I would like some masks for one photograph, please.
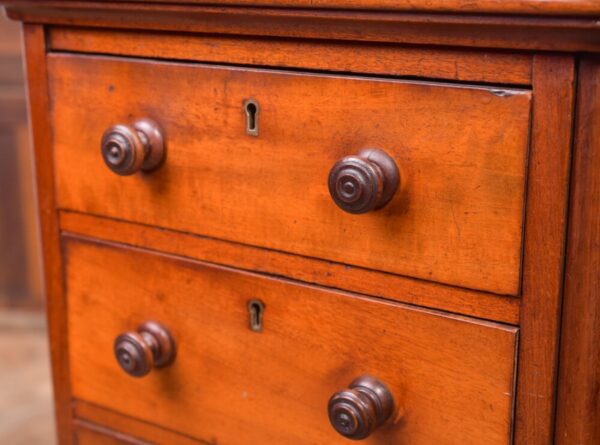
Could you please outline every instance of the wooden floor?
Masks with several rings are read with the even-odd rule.
[[[9,310],[0,310],[0,444],[21,445],[52,445],[56,443],[54,429],[51,397],[50,370],[45,326],[42,314]]]

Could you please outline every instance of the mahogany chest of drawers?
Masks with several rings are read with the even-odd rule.
[[[600,4],[591,0],[430,1],[352,0],[249,0],[113,2],[4,0],[9,17],[23,21],[45,266],[56,406],[60,444],[341,444],[356,440],[372,444],[599,444],[600,440],[600,63]]]

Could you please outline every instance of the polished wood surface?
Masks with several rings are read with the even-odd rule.
[[[35,25],[24,25],[23,30],[25,45],[25,57],[27,72],[29,111],[34,148],[38,211],[40,220],[42,248],[44,259],[44,271],[46,306],[48,321],[50,353],[52,361],[52,372],[58,440],[61,445],[70,445],[72,441],[71,426],[72,414],[70,408],[71,397],[70,392],[70,379],[67,338],[65,330],[67,315],[64,297],[62,257],[59,236],[58,218],[54,190],[54,175],[52,145],[52,132],[48,112],[49,108],[47,84],[47,69],[45,49],[45,33],[43,27]]]
[[[305,41],[272,38],[234,37],[206,35],[135,32],[123,30],[108,30],[92,28],[73,28],[49,27],[49,47],[55,51],[60,51],[142,57],[160,59],[270,66],[311,69],[364,74],[378,74],[407,77],[411,76],[436,79],[518,85],[531,85],[532,55],[525,53],[511,53],[473,50],[461,51],[454,49],[339,42]]]
[[[600,61],[596,57],[582,60],[579,69],[579,84],[577,106],[577,118],[571,187],[569,243],[567,250],[565,291],[563,309],[556,438],[556,445],[600,443],[600,336],[600,106]]]
[[[150,443],[130,436],[126,434],[114,431],[102,426],[80,420],[76,420],[74,423],[74,443],[78,445],[147,445]]]
[[[60,227],[66,232],[103,240],[125,244],[206,261],[213,263],[261,272],[266,274],[289,277],[299,281],[327,286],[431,308],[441,309],[450,312],[517,325],[519,321],[520,299],[443,285],[341,264],[279,252],[203,237],[78,213],[60,211]]]
[[[319,75],[54,54],[49,56],[58,207],[146,224],[420,278],[511,295],[519,294],[525,176],[531,94],[526,90]],[[365,148],[381,148],[397,162],[404,180],[394,199],[384,209],[365,215],[349,215],[338,208],[330,199],[327,183],[329,171],[339,158]],[[130,115],[151,116],[164,130],[168,143],[167,159],[161,168],[150,174],[123,179],[112,174],[98,158],[98,142],[107,126]],[[246,98],[255,98],[261,105],[261,136],[246,136],[243,103]],[[87,130],[73,134],[73,127]]]
[[[398,305],[166,256],[69,238],[64,242],[69,313],[68,330],[74,396],[208,441],[214,437],[218,443],[262,443],[346,443],[328,423],[326,404],[331,395],[357,376],[367,374],[384,380],[401,405],[390,425],[380,427],[366,443],[407,440],[412,444],[507,443],[510,439],[517,328]],[[174,338],[178,339],[178,358],[171,367],[138,380],[124,374],[111,358],[114,333],[124,330],[139,318],[155,318],[170,326]],[[247,301],[259,297],[265,304],[263,333],[249,330]],[[444,406],[444,416],[439,415],[438,407]]]
[[[487,13],[551,15],[587,15],[596,16],[600,15],[600,5],[594,0],[443,0],[413,0],[408,2],[393,0],[214,0],[210,3],[217,5],[255,5],[281,7],[342,9],[346,8],[416,11],[468,13],[468,12]],[[148,0],[147,3],[179,3],[181,0]],[[206,4],[206,0],[188,0],[188,4]],[[126,0],[98,0],[98,3],[122,2]],[[23,0],[4,0],[8,3],[19,3]]]
[[[365,440],[371,443],[497,443],[523,445],[595,445],[598,440],[596,278],[598,274],[595,133],[597,64],[591,54],[600,52],[597,3],[588,1],[441,1],[404,3],[369,0],[340,0],[332,10],[322,2],[246,0],[207,4],[164,1],[120,2],[6,0],[9,16],[26,22],[35,141],[44,236],[53,353],[61,443],[70,444],[79,429],[106,437],[157,443],[312,443],[344,441],[329,424],[326,401],[359,375],[371,375],[388,385],[398,406],[392,418]],[[400,169],[401,188],[385,208],[354,217],[337,208],[329,195],[326,178],[334,162],[367,146],[363,136],[379,138]],[[165,163],[154,172],[118,178],[103,165],[99,145],[102,132],[115,123],[128,123],[139,117],[151,117],[164,127],[168,153]],[[172,366],[136,380],[122,372],[111,353],[115,336],[151,319],[163,321],[185,345]],[[359,227],[384,215],[411,216],[416,209],[422,212],[414,244],[398,241],[404,232],[372,226],[332,243],[331,234],[355,217]],[[323,203],[309,218],[292,222],[307,209],[306,202]],[[68,259],[66,283],[58,239],[61,230]],[[194,385],[150,386],[158,381],[181,379]],[[208,371],[217,386],[195,386]],[[67,319],[64,289],[71,295]],[[477,402],[494,400],[493,411]],[[421,186],[431,194],[412,195]],[[334,136],[345,143],[334,150]],[[110,397],[123,388],[127,397]],[[465,216],[468,203],[478,210]],[[308,424],[309,437],[297,432]],[[53,181],[61,185],[57,201]],[[430,255],[407,258],[416,251]],[[210,299],[197,290],[210,289]]]
[[[600,47],[600,29],[594,16],[577,18],[525,17],[465,14],[461,15],[330,10],[306,10],[245,7],[231,7],[167,4],[145,2],[127,3],[93,2],[85,1],[74,3],[52,0],[38,0],[34,3],[2,0],[10,5],[7,10],[9,17],[29,23],[70,26],[74,23],[84,27],[102,27],[114,29],[138,29],[184,33],[219,34],[255,37],[259,36],[350,41],[399,43],[413,45],[472,48],[559,51],[598,51]]]
[[[335,430],[344,437],[354,440],[361,440],[367,438],[378,428],[388,421],[396,409],[393,395],[385,383],[369,375],[359,377],[349,384],[348,388],[334,394],[330,399],[328,405],[328,413],[330,421]]]
[[[528,187],[525,232],[525,253],[523,261],[523,293],[521,309],[519,360],[520,371],[517,381],[518,394],[515,415],[515,441],[520,444],[551,443],[553,436],[561,304],[566,236],[566,226],[575,81],[575,65],[573,56],[537,55],[534,62],[534,87],[533,122]]]
[[[76,417],[75,423],[87,426],[89,430],[91,425],[115,432],[126,432],[130,436],[145,442],[150,442],[157,445],[171,445],[175,444],[180,445],[215,445],[214,441],[208,441],[196,440],[186,435],[179,434],[173,431],[161,428],[151,423],[145,422],[93,404],[79,400],[74,400],[71,406]]]

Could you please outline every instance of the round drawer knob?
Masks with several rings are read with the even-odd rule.
[[[106,165],[115,173],[122,175],[130,175],[140,171],[150,171],[158,167],[163,160],[165,151],[164,142],[161,130],[155,122],[149,119],[141,119],[134,122],[131,126],[120,124],[111,127],[103,134],[101,142],[101,152]]]
[[[394,160],[382,150],[376,149],[364,149],[355,155],[347,156],[336,163],[330,171],[328,183],[330,193],[335,203],[342,209],[349,213],[360,214],[384,207],[393,197],[400,184],[400,173]]]
[[[130,375],[136,377],[141,377],[147,374],[154,368],[159,368],[164,367],[172,363],[175,357],[175,344],[168,330],[161,325],[155,322],[150,321],[142,324],[137,331],[127,332],[118,336],[115,341],[114,346],[114,350],[117,361],[122,369]]]
[[[356,440],[365,439],[379,426],[385,422],[392,414],[394,410],[394,402],[391,393],[383,383],[370,376],[363,376],[350,383],[349,389],[341,391],[333,395],[329,401],[328,408],[329,419],[335,430],[344,437]]]

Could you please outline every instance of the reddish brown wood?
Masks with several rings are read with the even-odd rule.
[[[141,324],[136,331],[129,331],[120,335],[115,339],[114,346],[115,357],[120,366],[125,372],[134,377],[142,377],[148,374],[152,370],[156,368],[163,368],[172,364],[175,359],[176,351],[175,342],[167,328],[156,322],[152,321],[148,321]]]
[[[371,376],[361,376],[353,381],[346,390],[339,391],[332,396],[328,404],[328,413],[330,421],[335,430],[343,436],[355,440],[361,440],[367,438],[390,418],[395,410],[393,395],[384,383]]]
[[[130,125],[119,124],[112,126],[106,130],[101,139],[101,150],[104,161],[108,168],[118,175],[127,176],[141,171],[149,172],[155,169],[163,162],[165,155],[165,142],[159,125],[151,119],[146,118],[137,120]]]
[[[600,443],[600,223],[600,59],[584,59],[579,66],[579,80],[577,110],[577,122],[571,184],[570,216],[566,266],[565,293],[564,297],[557,414],[556,445]]]
[[[341,9],[345,8],[354,9],[417,11],[448,12],[461,13],[491,13],[549,15],[587,15],[596,16],[600,15],[600,7],[595,0],[477,0],[473,1],[465,0],[415,0],[408,2],[400,2],[396,0],[214,0],[210,3],[217,5],[244,5],[278,7]],[[149,3],[180,3],[182,0],[148,0]],[[188,0],[187,4],[207,4],[205,0]],[[23,0],[8,0],[9,3],[23,3]],[[114,0],[115,3],[127,0]]]
[[[273,444],[346,443],[331,427],[327,416],[327,399],[355,377],[367,374],[383,380],[401,405],[392,422],[381,427],[364,443],[374,444],[404,440],[412,444],[508,443],[510,438],[517,328],[377,300],[138,250],[70,238],[66,242],[70,354],[75,396],[136,418],[222,444],[253,443]],[[178,342],[178,357],[171,367],[135,380],[123,373],[110,355],[114,335],[139,317],[159,319],[169,326]],[[259,334],[248,327],[247,301],[258,298],[265,303],[264,329]]]
[[[24,34],[30,116],[35,154],[35,163],[37,182],[39,215],[40,215],[46,291],[46,307],[48,316],[50,351],[52,359],[52,374],[59,440],[62,445],[71,445],[70,377],[66,325],[67,314],[63,291],[64,290],[61,249],[59,242],[59,231],[54,190],[54,176],[52,146],[52,132],[48,115],[49,103],[47,84],[47,69],[45,49],[46,42],[43,27],[36,25],[25,25],[23,29]]]
[[[529,138],[531,91],[522,89],[473,86],[253,69],[54,54],[49,56],[58,201],[60,208],[150,225],[439,282],[510,295],[519,295],[526,160]],[[382,147],[401,169],[402,187],[382,210],[364,215],[349,215],[338,208],[329,196],[327,178],[331,168],[341,157],[371,147]],[[160,124],[168,138],[168,157],[163,166],[151,174],[124,178],[113,174],[99,161],[97,151],[91,149],[111,123],[131,115],[148,115]],[[248,137],[243,102],[250,97],[261,103],[260,137]],[[87,131],[74,133],[71,129],[84,127]]]
[[[354,155],[347,156],[337,162],[330,171],[328,182],[330,195],[334,201],[341,209],[353,214],[360,214],[383,208],[394,196],[400,186],[400,175],[399,170],[393,158],[380,149],[369,148],[361,151]]]
[[[150,443],[135,438],[123,433],[115,431],[105,427],[86,421],[77,419],[73,421],[74,427],[74,443],[78,445],[149,445]]]
[[[539,55],[534,58],[534,85],[533,123],[527,198],[527,215],[525,225],[525,251],[523,269],[523,289],[521,310],[518,385],[515,424],[515,445],[546,445],[553,441],[554,404],[556,393],[556,382],[562,289],[568,189],[575,80],[574,58],[570,56]]]
[[[316,259],[266,250],[244,245],[177,232],[82,214],[62,211],[60,215],[60,224],[64,231],[93,238],[141,247],[210,262],[269,274],[289,277],[300,281],[377,296],[424,307],[435,308],[484,319],[495,320],[514,325],[518,324],[520,299],[504,297],[486,293],[432,283]]]
[[[480,82],[529,85],[531,81],[532,56],[528,54],[470,50],[464,51],[407,46],[383,45],[340,42],[304,41],[274,38],[270,39],[247,37],[201,35],[166,33],[155,33],[121,30],[86,29],[63,27],[50,27],[49,32],[49,45],[52,50],[101,54],[127,55],[161,59],[182,60],[193,60],[201,62],[217,62],[325,70],[343,72],[366,73]]]
[[[326,10],[321,11],[240,7],[219,7],[133,3],[37,1],[33,3],[13,3],[8,0],[3,0],[4,4],[10,2],[8,13],[11,18],[33,23],[71,25],[76,22],[79,26],[130,29],[147,29],[169,31],[255,36],[275,36],[301,38],[381,42],[468,47],[566,51],[598,51],[600,47],[600,28],[595,17],[575,18],[554,18],[495,16],[365,12]]]
[[[155,426],[152,423],[144,422],[98,406],[90,403],[79,400],[75,400],[73,403],[74,414],[76,418],[75,422],[87,426],[92,425],[96,426],[101,425],[108,429],[115,431],[125,432],[129,435],[143,441],[158,445],[196,445],[200,444],[209,445],[215,445],[215,442],[211,440],[205,441],[199,441],[178,433]]]

